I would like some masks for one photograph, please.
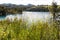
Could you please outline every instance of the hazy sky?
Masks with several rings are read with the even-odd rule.
[[[21,4],[27,5],[28,4],[40,5],[42,4],[45,5],[45,4],[48,5],[46,4],[50,5],[52,1],[53,0],[0,0],[0,4],[5,3],[7,3],[18,4],[18,5]],[[54,0],[59,4],[60,4],[60,0]]]

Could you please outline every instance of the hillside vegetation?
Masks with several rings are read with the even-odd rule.
[[[23,10],[24,11],[36,11],[45,12],[49,12],[49,7],[50,9],[51,5],[37,5],[37,6],[29,4],[30,5],[17,5],[9,4],[11,5],[7,4],[6,5],[0,4],[0,13],[2,13],[2,12],[14,14],[19,13],[21,14]],[[58,10],[60,13],[60,8],[59,4],[57,8]]]

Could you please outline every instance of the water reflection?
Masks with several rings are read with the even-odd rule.
[[[4,20],[6,17],[7,16],[0,16],[0,20]]]
[[[23,15],[22,15],[25,20],[29,20],[30,22],[39,20],[46,21],[51,19],[52,18],[52,14],[51,16],[49,12],[25,12],[27,11],[23,12]]]

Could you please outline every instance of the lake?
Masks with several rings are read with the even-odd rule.
[[[50,12],[34,12],[28,11],[24,11],[23,14],[16,14],[12,15],[12,14],[4,16],[0,16],[0,20],[3,20],[8,18],[14,20],[14,18],[17,18],[18,20],[22,17],[23,20],[26,20],[32,22],[33,21],[40,20],[44,21],[48,20],[52,18],[52,14],[51,16]]]

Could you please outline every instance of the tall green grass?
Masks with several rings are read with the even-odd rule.
[[[33,23],[29,26],[31,27],[28,27],[28,22],[22,21],[21,19],[18,21],[16,20],[12,22],[8,21],[9,20],[0,21],[0,40],[58,40],[58,31],[57,24],[52,22],[51,24],[50,22],[50,24],[46,22],[44,23],[39,21],[35,23],[31,22]]]

